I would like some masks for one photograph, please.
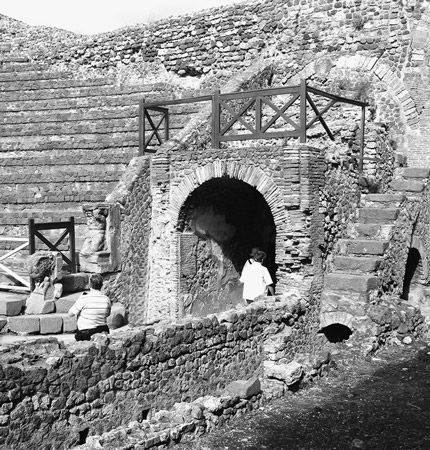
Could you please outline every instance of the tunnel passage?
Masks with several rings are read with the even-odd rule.
[[[345,341],[349,339],[352,334],[352,330],[347,326],[343,324],[339,323],[334,323],[321,329],[320,333],[324,334],[327,339],[330,343],[336,343]]]
[[[242,286],[238,279],[252,247],[259,247],[267,253],[265,264],[275,281],[276,266],[275,261],[275,245],[276,229],[271,211],[263,196],[253,187],[242,181],[226,177],[208,180],[192,192],[185,201],[179,213],[177,229],[179,233],[179,288],[180,302],[183,306],[183,313],[198,316],[229,309],[242,300]]]
[[[408,300],[411,292],[421,284],[422,264],[420,252],[415,248],[410,248],[407,259],[403,284],[403,288],[402,299]]]

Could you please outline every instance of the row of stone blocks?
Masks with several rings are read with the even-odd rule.
[[[8,331],[20,334],[48,334],[71,333],[76,330],[76,317],[72,317],[65,313],[55,313],[51,314],[31,315],[22,315],[9,317],[6,319],[1,319],[0,323],[3,322],[3,326],[6,326]]]

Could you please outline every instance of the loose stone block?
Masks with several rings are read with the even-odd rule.
[[[283,381],[275,379],[269,379],[267,378],[262,380],[261,386],[265,397],[269,399],[274,398],[278,398],[284,395],[285,389],[285,385]]]
[[[226,390],[230,395],[234,397],[238,397],[247,399],[261,392],[261,387],[260,382],[258,378],[247,380],[238,380],[234,381],[228,385],[227,384]]]
[[[63,333],[71,333],[76,331],[77,327],[77,320],[76,316],[69,316],[66,314],[62,314],[63,326]]]
[[[111,313],[107,319],[107,324],[110,329],[116,329],[124,325],[126,321],[125,318],[126,310],[124,305],[118,302],[112,304],[111,311]]]
[[[58,313],[67,313],[69,310],[74,304],[79,297],[80,297],[81,293],[77,293],[71,294],[64,296],[59,299],[55,301],[55,312]]]
[[[5,298],[7,299],[0,299],[0,315],[11,316],[15,316],[20,314],[24,301],[21,299],[9,299]]]
[[[38,333],[40,329],[40,320],[38,316],[30,316],[22,315],[20,316],[8,317],[8,326],[10,331],[22,334]]]
[[[67,293],[72,292],[76,292],[83,291],[88,289],[89,281],[89,273],[78,273],[74,274],[64,275],[61,281],[63,285],[63,292]]]
[[[26,301],[26,314],[39,314],[42,312],[43,306],[45,302],[44,295],[40,293],[36,292],[32,292]]]
[[[283,381],[288,386],[292,385],[300,380],[303,375],[303,369],[302,365],[295,361],[291,361],[290,363],[286,364],[277,364],[271,361],[263,361],[263,367],[264,373],[266,377],[278,379]]]
[[[60,315],[54,314],[47,315],[40,315],[40,334],[57,334],[62,332],[63,323],[63,319]]]

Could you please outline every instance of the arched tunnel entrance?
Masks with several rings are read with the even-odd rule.
[[[177,227],[179,234],[179,293],[184,313],[198,316],[229,309],[242,300],[242,286],[239,280],[242,269],[253,247],[259,247],[267,253],[265,264],[275,281],[276,272],[275,253],[276,230],[272,214],[264,197],[253,187],[242,181],[226,177],[207,180],[189,195],[180,210]]]

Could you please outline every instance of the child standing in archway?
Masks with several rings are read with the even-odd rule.
[[[240,280],[243,284],[243,298],[248,304],[253,302],[258,297],[264,295],[269,291],[271,295],[274,295],[273,281],[267,268],[263,264],[266,257],[266,253],[258,248],[253,248],[251,252],[250,257],[246,262],[243,268]]]

